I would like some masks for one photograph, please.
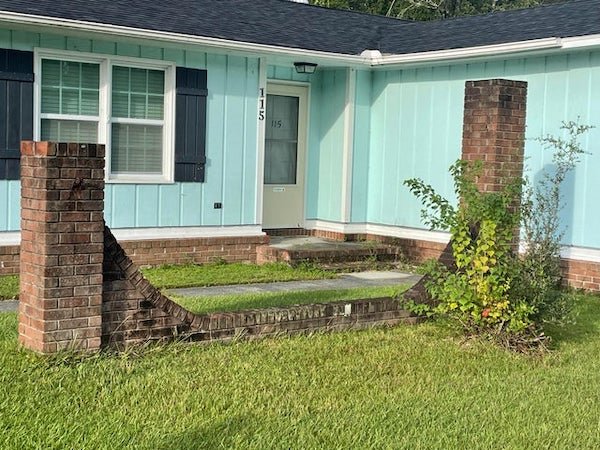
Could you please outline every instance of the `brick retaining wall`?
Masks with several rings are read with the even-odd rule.
[[[137,264],[143,266],[156,266],[166,264],[183,264],[190,263],[201,264],[224,260],[228,262],[257,262],[257,247],[268,244],[269,237],[265,236],[237,237],[191,238],[177,239],[121,241],[122,246],[133,261]]]
[[[4,275],[19,274],[20,245],[13,245],[9,246],[0,246],[0,275]]]

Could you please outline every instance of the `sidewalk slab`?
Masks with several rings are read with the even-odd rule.
[[[17,300],[11,300],[1,301],[0,299],[0,313],[4,313],[17,311],[18,309],[18,304],[19,304]]]
[[[262,283],[235,285],[170,289],[166,294],[188,297],[204,297],[224,295],[235,295],[280,292],[352,289],[352,288],[386,286],[390,286],[403,284],[411,286],[416,284],[422,276],[413,274],[397,272],[373,272],[368,272],[344,274],[335,279]]]

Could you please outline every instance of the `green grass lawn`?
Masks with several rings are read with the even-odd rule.
[[[185,297],[169,295],[172,299],[194,313],[202,314],[212,312],[222,312],[274,307],[282,307],[292,305],[316,303],[327,303],[336,301],[396,296],[407,289],[406,285],[393,286],[358,288],[338,290],[330,290],[299,292],[282,292],[247,294],[203,297]]]
[[[214,263],[201,265],[171,265],[154,268],[143,269],[144,276],[158,288],[168,288],[224,285],[284,281],[326,279],[335,278],[336,274],[308,265],[293,268],[283,263],[272,263],[261,265],[238,263]]]
[[[578,325],[554,332],[554,352],[535,357],[512,354],[485,343],[463,342],[445,327],[434,323],[373,330],[210,345],[179,344],[149,348],[144,354],[98,355],[78,362],[63,355],[48,359],[19,349],[16,340],[16,314],[0,314],[0,449],[42,448],[47,449],[207,449],[230,448],[253,449],[338,449],[395,448],[418,449],[600,449],[600,298],[591,296],[581,300]]]
[[[0,300],[10,299],[14,299],[18,297],[19,291],[19,277],[16,275],[7,275],[5,276],[0,276]]]

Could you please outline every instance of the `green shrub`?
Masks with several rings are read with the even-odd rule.
[[[501,335],[504,342],[507,336],[539,343],[543,324],[549,322],[562,323],[569,315],[571,301],[569,293],[561,290],[560,258],[559,254],[562,235],[559,218],[562,202],[560,186],[569,171],[573,170],[583,152],[577,139],[591,127],[568,121],[561,126],[569,138],[565,139],[549,136],[539,139],[545,148],[552,150],[555,170],[544,172],[541,181],[534,186],[526,179],[505,179],[499,192],[480,192],[475,181],[482,171],[482,162],[458,161],[449,168],[454,181],[456,197],[461,200],[456,207],[420,179],[410,179],[403,183],[423,202],[422,219],[430,228],[450,231],[454,265],[449,267],[439,262],[431,262],[424,267],[428,277],[427,290],[432,297],[440,303],[429,312],[454,318],[469,332]],[[515,232],[521,225],[521,241],[526,249],[520,256],[515,250]]]

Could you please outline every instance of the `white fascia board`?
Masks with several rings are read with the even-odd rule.
[[[600,34],[594,34],[596,35],[591,35],[572,37],[562,38],[562,49],[573,49],[591,47],[600,47]]]
[[[466,59],[489,56],[495,56],[516,53],[556,49],[562,48],[562,39],[554,37],[542,39],[518,42],[456,49],[424,52],[410,54],[394,55],[384,55],[371,60],[372,67],[383,66],[414,64]]]
[[[43,26],[57,29],[59,31],[94,33],[108,37],[114,37],[142,39],[186,45],[197,45],[214,49],[264,55],[282,56],[300,58],[309,58],[353,66],[362,66],[365,62],[364,57],[337,53],[261,44],[223,39],[144,29],[68,19],[18,13],[4,11],[0,11],[0,22],[28,26]]]

